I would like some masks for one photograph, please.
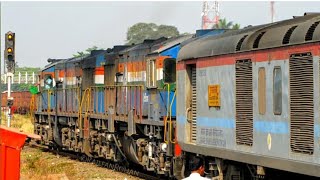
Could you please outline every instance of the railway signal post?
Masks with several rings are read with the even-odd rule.
[[[8,94],[7,101],[8,113],[8,117],[7,126],[10,127],[11,121],[11,108],[13,105],[13,101],[14,103],[13,97],[11,97],[11,84],[14,73],[15,67],[15,33],[14,33],[10,31],[5,34],[5,46],[4,59],[7,65],[7,72]]]

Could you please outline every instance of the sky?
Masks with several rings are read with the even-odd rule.
[[[131,1],[127,2],[123,1],[103,1],[91,2],[79,1],[63,2],[59,1],[53,2],[31,2],[22,1],[18,2],[1,2],[1,42],[5,42],[3,36],[6,32],[11,31],[16,33],[16,60],[19,66],[44,67],[47,63],[47,58],[68,58],[79,51],[83,51],[88,48],[94,46],[104,49],[125,43],[128,28],[138,22],[143,22],[170,25],[176,26],[180,33],[188,32],[193,33],[201,27],[201,23],[202,1],[136,1],[138,2]],[[243,27],[250,25],[257,25],[271,22],[270,7],[270,2],[266,1],[219,1],[220,9],[220,17],[239,24]],[[302,15],[306,12],[319,12],[320,2],[314,1],[309,2],[301,1],[275,1],[275,21],[292,18],[294,16]],[[2,53],[5,45],[1,43]]]

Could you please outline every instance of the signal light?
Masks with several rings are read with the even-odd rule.
[[[12,34],[8,34],[8,40],[12,40],[13,39],[13,35]]]
[[[5,60],[12,62],[16,61],[15,60],[15,33],[14,33],[10,31],[6,33],[5,38],[6,36],[5,43],[5,50],[6,48],[5,55]],[[10,63],[7,65],[11,64],[15,64],[13,63]]]
[[[8,48],[7,51],[8,53],[12,53],[12,48]]]

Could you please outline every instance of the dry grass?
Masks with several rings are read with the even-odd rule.
[[[29,115],[24,115],[14,114],[14,115],[11,121],[11,127],[19,129],[21,132],[32,133],[34,132],[33,122],[33,118]],[[7,125],[7,115],[6,117],[2,111],[2,119],[1,124],[3,125]]]
[[[136,180],[140,179],[129,175],[118,172],[105,168],[99,167],[95,164],[73,160],[67,157],[60,157],[52,153],[48,152],[44,152],[35,148],[31,148],[26,146],[23,149],[21,153],[21,175],[20,179],[23,180],[85,180],[125,180],[123,179],[132,180]],[[33,118],[29,115],[21,115],[15,114],[11,122],[11,127],[16,128],[23,132],[29,133],[33,133]],[[0,124],[7,125],[7,118],[2,112],[2,120]]]
[[[51,153],[47,152],[43,152],[39,150],[32,148],[26,147],[22,152],[21,160],[22,158],[21,173],[21,180],[41,179],[50,180],[56,179],[80,180],[124,180],[125,178],[128,180],[138,180],[138,178],[108,169],[96,166],[95,164],[83,162],[78,161],[70,159],[67,157],[60,157]]]
[[[43,152],[39,150],[26,147],[22,152],[21,158],[22,160],[21,173],[22,179],[47,179],[52,175],[64,174],[67,177],[72,177],[74,176],[76,172],[75,170],[74,163],[68,161],[68,159],[64,158],[58,158],[52,154]]]
[[[52,153],[43,151],[25,146],[21,153],[21,175],[20,179],[23,180],[85,180],[125,180],[123,179],[132,180],[137,180],[140,179],[129,175],[118,172],[105,168],[99,167],[95,164],[73,160],[67,157],[60,157]],[[14,115],[14,116],[11,122],[11,127],[16,128],[23,132],[29,133],[33,133],[33,118],[28,115]],[[0,124],[7,125],[7,118],[2,112],[2,120]]]
[[[14,115],[12,122],[12,127],[18,128],[20,131],[28,133],[33,133],[34,131],[33,122],[33,118],[31,116],[27,115]]]

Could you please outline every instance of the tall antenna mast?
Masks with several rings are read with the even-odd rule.
[[[270,2],[271,14],[271,22],[272,24],[275,20],[275,18],[274,13],[275,15],[274,8],[274,1],[272,1]]]
[[[218,1],[211,2],[205,1],[203,2],[202,19],[202,24],[201,28],[204,29],[211,29],[214,25],[218,24],[220,15],[219,8],[219,6]]]

